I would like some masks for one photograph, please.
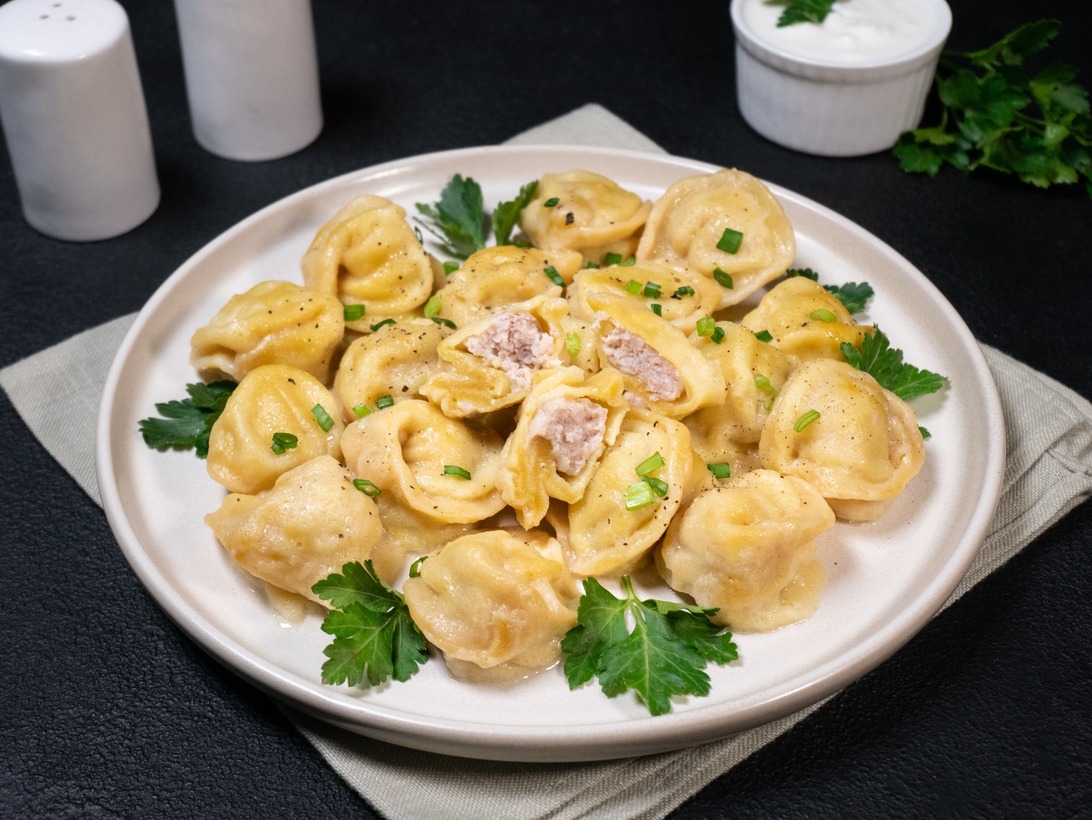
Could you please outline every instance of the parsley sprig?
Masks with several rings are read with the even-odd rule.
[[[717,610],[655,600],[639,600],[628,575],[620,578],[624,598],[617,598],[592,577],[584,580],[584,592],[578,608],[578,623],[564,637],[561,648],[568,655],[563,670],[572,689],[598,677],[603,692],[610,698],[632,689],[655,717],[671,711],[671,697],[678,695],[708,695],[711,680],[705,670],[708,661],[724,664],[739,658],[730,633],[708,620]]]
[[[141,419],[137,424],[144,441],[149,447],[161,451],[172,449],[193,449],[199,458],[206,458],[209,445],[209,436],[214,423],[220,416],[228,399],[236,387],[236,382],[229,380],[221,380],[208,383],[198,383],[185,385],[188,398],[154,404],[161,418],[151,417]]]
[[[852,315],[862,312],[874,294],[874,289],[866,282],[850,282],[840,285],[824,285],[823,287],[843,304],[848,312]],[[790,269],[786,271],[786,278],[801,277],[818,282],[818,275],[811,267],[801,269]]]
[[[498,245],[509,244],[511,233],[518,221],[520,213],[533,198],[537,188],[537,180],[524,184],[515,199],[499,203],[493,211],[490,219],[486,217],[481,186],[473,178],[455,174],[441,192],[440,199],[434,203],[416,203],[415,207],[423,218],[415,220],[441,242],[441,250],[455,258],[464,259],[485,247],[490,224]]]
[[[344,565],[340,574],[334,573],[311,587],[315,594],[333,605],[320,628],[335,639],[323,650],[328,659],[322,666],[322,681],[327,684],[361,685],[365,678],[372,687],[392,677],[399,682],[407,681],[429,657],[425,638],[410,616],[402,594],[392,589],[380,580],[370,559],[363,563],[353,562]]]
[[[840,344],[842,355],[850,365],[873,376],[880,385],[905,400],[938,391],[948,382],[947,378],[934,372],[918,368],[903,361],[903,351],[892,347],[887,337],[877,328],[874,332],[864,335],[859,350],[846,341]]]
[[[943,109],[939,124],[903,133],[893,149],[903,171],[935,175],[946,164],[968,173],[981,167],[1016,176],[1022,181],[1039,188],[1083,182],[1086,192],[1092,197],[1092,121],[1089,116],[1088,91],[1077,82],[1077,68],[1056,62],[1031,75],[1024,68],[1025,59],[1044,50],[1059,33],[1062,26],[1058,20],[1045,19],[1023,25],[983,50],[964,52],[945,50],[936,75],[935,90]]]
[[[823,22],[832,9],[836,0],[775,0],[774,4],[786,6],[777,20],[777,27],[784,27],[795,24],[808,22],[818,24]]]

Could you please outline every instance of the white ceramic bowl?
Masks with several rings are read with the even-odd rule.
[[[874,49],[864,54],[854,52],[854,38],[844,34],[822,50],[800,45],[802,39],[812,38],[818,29],[799,29],[811,22],[776,30],[776,17],[782,7],[766,4],[761,0],[732,0],[731,13],[736,41],[737,96],[741,113],[751,127],[768,139],[786,147],[811,154],[827,156],[855,156],[891,149],[901,133],[919,124],[941,51],[951,28],[951,10],[943,0],[904,0],[902,7],[920,15],[917,36],[885,53]],[[841,0],[846,10],[863,0]]]

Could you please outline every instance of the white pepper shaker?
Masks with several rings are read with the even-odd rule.
[[[195,139],[205,150],[222,157],[246,162],[280,158],[304,148],[318,136],[323,125],[317,56],[310,0],[175,0],[187,94]]]
[[[25,218],[32,227],[51,237],[72,241],[92,241],[120,235],[145,221],[158,207],[160,192],[147,113],[126,12],[115,0],[11,0],[0,7],[0,117]]]

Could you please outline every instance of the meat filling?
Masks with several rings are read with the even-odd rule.
[[[586,398],[573,399],[553,399],[544,401],[531,421],[529,431],[532,437],[540,437],[549,442],[553,458],[558,471],[568,475],[577,475],[602,444],[606,428],[607,409]]]
[[[604,338],[602,345],[607,357],[615,368],[624,373],[636,377],[644,383],[649,395],[655,400],[668,401],[678,398],[683,392],[682,380],[675,368],[653,348],[638,336],[622,328],[614,326]]]
[[[533,372],[542,368],[561,365],[560,357],[552,353],[553,337],[540,329],[538,323],[534,317],[526,313],[505,312],[498,315],[483,332],[466,340],[465,345],[468,352],[483,359],[491,366],[503,371],[511,381],[514,391],[524,391],[529,389]]]

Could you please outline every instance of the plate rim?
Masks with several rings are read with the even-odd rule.
[[[390,160],[339,174],[277,199],[226,229],[194,252],[162,282],[139,311],[112,360],[105,383],[96,428],[96,470],[104,511],[126,560],[161,610],[208,655],[268,694],[313,717],[344,729],[412,748],[481,759],[567,762],[621,758],[688,747],[744,731],[817,704],[884,662],[919,632],[946,602],[968,570],[985,538],[1000,497],[1004,468],[1004,446],[986,452],[980,500],[952,551],[960,560],[949,560],[914,599],[915,606],[873,633],[851,663],[843,663],[781,695],[733,710],[730,719],[710,720],[710,708],[677,713],[646,720],[621,719],[616,723],[595,724],[594,746],[586,736],[575,740],[572,726],[488,726],[428,717],[413,717],[379,704],[357,701],[350,705],[289,671],[281,669],[225,635],[177,595],[167,579],[154,567],[125,514],[115,475],[112,422],[120,378],[155,310],[204,258],[274,212],[363,178],[401,173],[482,154],[570,157],[592,155],[612,160],[650,162],[699,173],[723,167],[704,161],[647,151],[576,145],[523,144],[457,148]],[[856,223],[817,202],[774,183],[766,182],[774,193],[831,220],[892,256],[946,311],[947,324],[956,328],[972,358],[968,363],[983,393],[982,422],[992,429],[1005,429],[998,390],[980,346],[958,313],[936,286],[898,251]]]

